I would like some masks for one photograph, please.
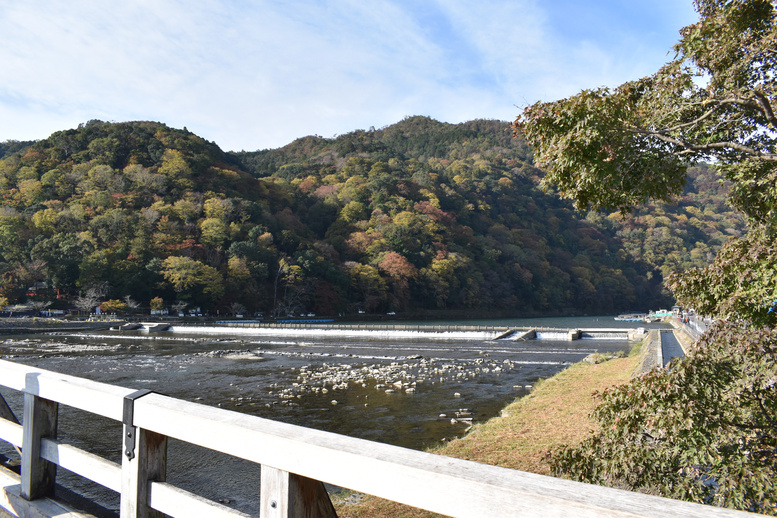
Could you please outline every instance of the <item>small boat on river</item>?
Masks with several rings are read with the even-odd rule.
[[[631,321],[638,322],[644,321],[648,314],[642,313],[624,313],[615,317],[614,320],[619,321]]]

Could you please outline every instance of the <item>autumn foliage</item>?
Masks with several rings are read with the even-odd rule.
[[[568,203],[542,191],[537,183],[544,173],[534,166],[531,152],[522,140],[513,138],[507,124],[495,120],[446,125],[424,117],[412,117],[380,130],[355,132],[330,139],[307,137],[275,150],[229,153],[190,133],[151,122],[107,123],[92,121],[76,129],[58,132],[40,142],[4,146],[0,162],[0,291],[12,303],[25,302],[28,286],[41,281],[61,296],[54,303],[64,307],[95,286],[105,301],[130,296],[148,309],[152,297],[212,313],[229,313],[234,304],[267,315],[455,311],[469,315],[575,313],[613,313],[624,310],[665,307],[671,303],[662,278],[687,266],[705,266],[731,232],[742,233],[743,221],[725,207],[707,166],[696,167],[680,207],[650,206],[629,219],[601,212],[583,217]]]

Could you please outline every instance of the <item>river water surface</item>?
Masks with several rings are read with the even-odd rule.
[[[474,424],[492,417],[515,398],[527,394],[538,379],[551,376],[592,353],[627,350],[631,344],[624,340],[587,339],[571,341],[535,340],[520,342],[504,340],[425,338],[372,340],[362,337],[298,337],[289,329],[272,336],[238,335],[226,328],[217,334],[121,332],[90,334],[71,333],[10,337],[0,341],[1,358],[54,371],[136,389],[147,388],[169,396],[285,422],[416,449],[420,449],[463,434]],[[259,466],[240,460],[171,440],[168,459],[168,482],[249,513],[257,514]],[[60,412],[59,435],[66,441],[120,463],[121,425],[65,407]],[[612,317],[591,318],[483,321],[464,322],[468,325],[548,326],[574,328],[657,326],[612,321]],[[57,481],[100,502],[109,511],[118,508],[118,496],[60,470]],[[4,389],[2,393],[17,415],[21,417],[21,397]],[[246,488],[253,485],[257,491],[247,494]]]

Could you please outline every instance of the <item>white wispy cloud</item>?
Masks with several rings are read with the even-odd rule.
[[[132,0],[102,4],[84,0],[15,2],[0,0],[0,140],[45,138],[50,133],[95,118],[106,120],[157,120],[179,128],[184,126],[227,149],[252,149],[280,146],[307,134],[330,135],[393,123],[408,115],[427,115],[450,122],[481,118],[513,119],[519,111],[514,106],[571,94],[582,88],[616,83],[651,72],[661,64],[680,27],[694,20],[689,5],[680,9],[668,0],[646,4],[599,0],[590,11],[580,11],[580,3],[564,0],[545,2],[538,0],[410,0],[342,1]],[[566,17],[576,9],[579,23]],[[653,18],[642,24],[646,12]]]

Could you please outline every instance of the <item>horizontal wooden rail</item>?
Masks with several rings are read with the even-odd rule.
[[[214,518],[251,518],[251,516],[186,491],[164,482],[151,482],[149,494],[149,506],[169,516],[192,516]],[[186,514],[181,513],[185,509]]]
[[[0,438],[1,438],[12,445],[17,447],[21,447],[23,439],[23,428],[20,424],[13,423],[5,419],[0,419]]]
[[[748,517],[749,513],[722,509],[544,476],[383,444],[279,422],[150,393],[134,400],[132,422],[138,431],[135,460],[124,457],[121,466],[48,437],[40,439],[40,461],[51,462],[121,493],[125,501],[129,478],[139,484],[139,507],[149,506],[154,512],[171,516],[247,517],[246,515],[173,486],[164,481],[164,454],[168,437],[262,464],[261,508],[264,516],[301,516],[289,487],[315,488],[323,482],[451,516],[458,517],[533,517],[564,516],[589,517]],[[43,398],[121,421],[124,399],[132,390],[0,361],[0,384],[24,392],[26,397]],[[19,425],[0,421],[0,438],[17,445],[23,440]],[[122,518],[144,514],[122,504]],[[279,485],[269,483],[278,475]],[[148,474],[161,473],[157,480]]]
[[[41,457],[76,474],[93,481],[107,488],[117,492],[121,492],[121,466],[99,456],[72,446],[49,439],[43,439],[41,447]]]
[[[35,368],[7,361],[0,360],[0,385],[73,407],[117,421],[122,421],[123,398],[134,390]]]

